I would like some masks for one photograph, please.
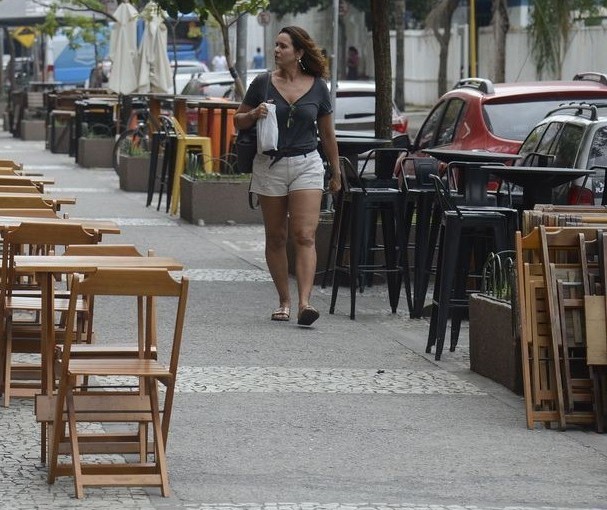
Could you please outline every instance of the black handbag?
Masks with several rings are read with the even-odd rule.
[[[256,126],[247,130],[239,130],[236,140],[235,145],[237,160],[236,159],[237,168],[239,173],[252,173],[253,160],[257,152],[257,139]]]

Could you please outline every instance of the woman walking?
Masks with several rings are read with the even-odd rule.
[[[267,103],[275,103],[278,126],[278,149],[256,155],[253,164],[251,191],[258,195],[265,228],[266,260],[278,294],[279,307],[271,314],[271,320],[286,321],[290,319],[291,309],[286,245],[289,233],[295,248],[295,269],[298,292],[298,306],[297,321],[299,325],[310,326],[319,316],[319,312],[309,303],[316,269],[315,234],[319,219],[324,179],[324,166],[317,149],[319,137],[331,171],[329,186],[330,192],[337,192],[341,188],[337,145],[333,126],[330,96],[325,80],[327,73],[326,62],[318,47],[305,30],[291,25],[282,29],[276,37],[274,55],[276,70],[259,76],[252,82],[234,118],[237,129],[248,129],[254,126],[259,118],[267,117]]]

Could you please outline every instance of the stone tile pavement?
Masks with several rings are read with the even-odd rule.
[[[85,489],[86,499],[74,500],[71,478],[59,479],[52,487],[46,483],[46,467],[39,461],[39,436],[30,399],[15,399],[7,409],[0,408],[0,509],[101,508],[235,510],[410,510],[607,508],[607,438],[587,430],[555,431],[540,429],[527,431],[521,398],[469,370],[466,326],[455,353],[446,352],[439,363],[424,352],[427,320],[410,320],[402,307],[396,315],[390,314],[384,286],[368,287],[357,301],[357,321],[349,321],[347,291],[340,291],[336,315],[328,315],[329,289],[314,288],[314,300],[323,316],[311,330],[268,321],[276,300],[263,255],[263,229],[259,226],[193,226],[152,207],[146,208],[144,194],[120,192],[116,173],[107,169],[80,169],[66,156],[47,153],[40,142],[22,142],[0,132],[0,159],[23,160],[27,169],[55,177],[56,185],[46,188],[50,193],[77,196],[77,205],[66,209],[72,218],[105,218],[117,221],[123,234],[106,242],[133,242],[141,249],[181,259],[192,282],[182,358],[168,448],[172,496],[162,499],[156,489],[124,488]],[[99,303],[99,312],[106,307],[116,316],[113,324],[98,324],[100,332],[115,338],[126,313],[114,303]]]

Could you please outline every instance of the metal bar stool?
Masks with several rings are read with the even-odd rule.
[[[517,212],[512,209],[493,207],[468,207],[458,206],[450,199],[449,192],[437,175],[430,175],[435,187],[437,200],[442,210],[439,238],[439,248],[436,279],[433,294],[431,319],[426,350],[430,354],[432,346],[436,346],[435,359],[440,360],[443,348],[448,318],[451,312],[452,322],[450,350],[454,352],[457,342],[463,311],[467,310],[468,300],[466,284],[471,272],[470,262],[474,249],[474,260],[484,262],[489,251],[501,251],[512,248],[517,221]],[[487,244],[479,245],[480,240]]]
[[[408,156],[399,159],[400,171],[400,188],[403,193],[404,209],[404,229],[403,236],[405,245],[402,256],[402,263],[404,270],[404,281],[411,318],[422,318],[426,294],[428,287],[440,222],[440,208],[435,207],[435,189],[430,175],[438,175],[438,161],[433,158]],[[413,261],[413,289],[411,283],[409,261],[409,246],[414,216],[415,218],[415,235]],[[412,185],[409,184],[408,166],[411,164],[414,178]]]
[[[390,305],[393,313],[397,311],[402,280],[402,269],[399,265],[399,252],[402,248],[401,237],[402,228],[401,193],[397,188],[368,188],[348,159],[340,157],[342,188],[339,219],[338,238],[334,267],[331,303],[329,313],[334,313],[339,285],[339,274],[345,274],[349,277],[350,293],[350,318],[355,319],[356,292],[361,275],[373,273],[382,273],[386,275]],[[375,225],[364,228],[369,212],[379,212],[382,221],[384,262],[380,264],[368,263],[365,249],[368,245],[367,237]],[[349,258],[345,257],[345,250],[349,250]]]

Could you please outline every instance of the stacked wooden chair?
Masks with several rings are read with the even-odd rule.
[[[604,243],[602,232],[592,227],[548,227],[541,225],[524,237],[518,231],[516,237],[518,309],[519,308],[523,377],[527,424],[530,429],[538,422],[563,429],[571,425],[592,426],[603,432],[605,419],[605,383],[603,374],[607,359],[589,358],[591,333],[596,326],[592,326],[589,301],[595,300],[595,294],[605,292],[605,259],[602,254],[607,247],[607,238]],[[607,354],[607,337],[599,334],[597,350]],[[601,316],[603,332],[605,327],[605,313]],[[600,302],[604,311],[605,298],[601,297]]]

